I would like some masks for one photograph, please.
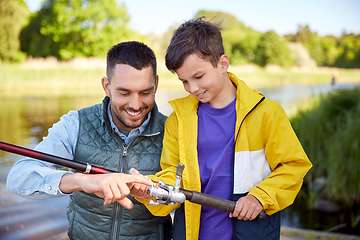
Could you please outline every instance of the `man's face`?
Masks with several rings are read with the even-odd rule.
[[[129,65],[123,64],[117,64],[112,79],[110,80],[105,77],[102,80],[102,84],[106,94],[110,99],[110,104],[111,114],[114,122],[117,127],[122,130],[129,131],[140,126],[147,118],[148,114],[154,106],[155,94],[157,87],[158,79],[154,79],[154,75],[152,67],[148,67],[141,70],[137,70]]]

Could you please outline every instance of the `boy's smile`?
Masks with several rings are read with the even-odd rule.
[[[184,89],[202,102],[207,103],[216,108],[221,108],[226,106],[236,97],[236,89],[227,75],[227,71],[229,64],[227,55],[222,55],[219,60],[217,67],[213,66],[210,61],[200,58],[196,54],[192,54],[184,59],[182,66],[175,71],[179,78],[183,83]]]

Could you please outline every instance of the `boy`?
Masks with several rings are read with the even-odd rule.
[[[219,26],[199,18],[184,23],[176,30],[172,38],[165,58],[167,68],[176,74],[190,96],[169,102],[175,110],[166,121],[161,162],[162,171],[155,175],[168,184],[174,184],[177,162],[185,163],[182,181],[182,188],[201,192],[230,200],[237,201],[234,212],[229,214],[223,211],[197,205],[187,201],[182,205],[148,207],[154,215],[166,215],[176,208],[174,223],[173,239],[280,239],[280,211],[291,204],[300,189],[305,175],[312,166],[295,135],[284,111],[279,104],[263,97],[257,90],[252,90],[232,73],[227,72],[229,65],[229,57],[225,55]],[[256,216],[264,209],[267,214],[265,220],[256,220]]]

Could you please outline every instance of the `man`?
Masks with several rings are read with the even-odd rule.
[[[10,171],[7,181],[7,189],[12,192],[33,199],[42,199],[54,197],[60,197],[70,193],[70,199],[67,212],[69,223],[69,229],[68,234],[71,239],[86,239],[90,236],[94,239],[118,239],[122,238],[141,239],[166,239],[170,237],[171,225],[170,217],[155,217],[141,204],[131,196],[125,197],[130,193],[134,196],[143,196],[144,192],[151,183],[149,179],[141,176],[153,174],[161,170],[159,162],[162,148],[163,130],[166,117],[159,112],[154,99],[158,84],[158,77],[156,71],[156,59],[152,50],[143,43],[135,42],[124,42],[112,47],[107,54],[107,77],[102,77],[102,86],[106,94],[102,104],[98,104],[91,107],[69,112],[50,128],[48,136],[37,146],[36,150],[117,171],[118,173],[94,175],[59,170],[59,166],[41,161],[27,158],[16,163]],[[126,174],[131,170],[132,175]]]

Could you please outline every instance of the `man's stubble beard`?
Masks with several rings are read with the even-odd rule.
[[[140,127],[143,123],[148,117],[149,112],[151,111],[154,105],[153,103],[151,106],[146,106],[141,108],[142,114],[141,112],[142,116],[144,114],[143,118],[134,121],[126,116],[127,113],[126,112],[125,108],[121,107],[119,110],[119,113],[123,113],[123,115],[119,114],[116,113],[114,109],[110,106],[111,111],[120,123],[127,128],[136,129],[134,128]],[[137,112],[132,109],[130,110],[135,112]],[[138,121],[139,121],[139,123],[135,123]],[[142,113],[145,112],[146,112],[146,114]]]

